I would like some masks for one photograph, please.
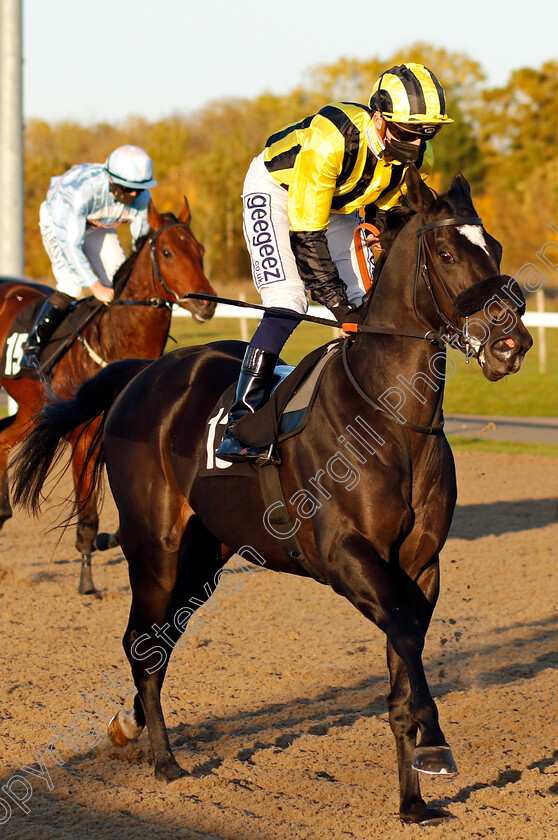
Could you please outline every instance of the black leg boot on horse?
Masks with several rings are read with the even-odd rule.
[[[40,356],[57,328],[63,320],[70,305],[75,298],[60,292],[54,292],[44,303],[23,349],[23,354],[20,364],[20,370],[37,378],[40,367]]]
[[[267,402],[271,389],[272,378],[278,354],[249,345],[246,351],[242,364],[234,401],[229,413],[229,420],[221,444],[216,453],[218,457],[230,462],[256,461],[270,455],[270,447],[247,446],[234,436],[234,424],[242,417],[249,413],[254,413]]]

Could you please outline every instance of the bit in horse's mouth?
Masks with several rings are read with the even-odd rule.
[[[210,319],[210,315],[205,317],[201,315],[197,312],[193,310],[192,315],[193,319],[199,323],[204,323]]]

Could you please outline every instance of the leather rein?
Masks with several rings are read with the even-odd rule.
[[[151,275],[155,297],[147,300],[113,300],[109,307],[120,306],[149,306],[155,308],[165,308],[172,309],[174,301],[159,297],[157,287],[157,281],[170,297],[174,296],[177,302],[181,300],[180,296],[166,285],[161,273],[156,246],[156,240],[162,232],[170,228],[183,227],[190,231],[190,225],[177,220],[164,225],[151,235],[150,242]],[[94,350],[79,330],[76,334],[76,338],[90,358],[103,369],[108,363]]]
[[[439,304],[430,277],[428,262],[429,249],[423,236],[426,232],[442,226],[483,225],[482,219],[478,217],[452,217],[445,219],[431,222],[418,228],[416,232],[418,239],[417,256],[413,287],[413,305],[415,316],[426,331],[415,331],[396,328],[355,324],[343,324],[343,331],[351,333],[365,333],[402,336],[424,340],[442,346],[456,341],[466,348],[471,344],[467,326],[468,318],[465,319],[465,329],[460,329],[446,316]],[[425,434],[435,434],[441,431],[444,425],[442,410],[442,394],[440,396],[431,425],[425,426],[401,420],[386,410],[366,394],[350,369],[348,361],[348,352],[349,342],[345,340],[343,348],[343,363],[345,372],[349,380],[361,398],[389,419],[414,431]],[[431,298],[438,316],[442,322],[442,326],[437,330],[426,324],[417,309],[417,291],[420,278],[422,279]],[[451,296],[442,278],[436,272],[436,278],[447,297],[451,300]]]
[[[182,227],[190,232],[190,226],[184,222],[178,221],[166,223],[150,236],[150,244],[151,275],[153,285],[154,297],[147,300],[130,300],[124,301],[116,300],[112,302],[111,306],[149,306],[157,308],[171,308],[175,304],[190,296],[180,297],[177,293],[166,285],[161,272],[156,245],[156,241],[162,232],[171,228]],[[165,292],[171,299],[159,297],[157,286],[158,282]],[[199,298],[206,298],[206,296],[200,293]]]
[[[342,325],[344,331],[351,334],[364,333],[399,336],[423,340],[444,346],[456,339],[465,347],[470,344],[467,326],[467,318],[464,331],[456,326],[445,314],[439,304],[430,277],[428,262],[429,251],[423,236],[427,231],[444,226],[473,225],[483,225],[482,219],[478,217],[452,217],[426,224],[417,229],[418,245],[417,256],[413,287],[413,306],[416,318],[425,329],[421,331],[397,328],[347,323]],[[115,301],[112,305],[143,305],[172,308],[173,304],[178,303],[189,298],[200,298],[267,311],[269,307],[221,298],[217,296],[190,293],[181,297],[166,285],[161,273],[156,246],[156,241],[159,235],[168,228],[180,226],[190,229],[186,223],[177,221],[164,225],[152,235],[150,242],[150,252],[154,293],[157,295],[157,282],[172,300],[157,297],[144,301]],[[345,340],[343,346],[343,363],[345,372],[349,380],[362,399],[389,419],[414,431],[425,434],[436,434],[443,429],[444,424],[440,397],[432,425],[426,426],[401,421],[369,397],[359,384],[349,367],[348,358],[349,341]],[[442,326],[437,330],[426,324],[417,309],[417,296],[418,284],[421,277],[429,293]],[[297,315],[297,319],[339,327],[336,321],[304,315]],[[448,298],[452,298],[441,277],[437,273],[437,280]],[[293,316],[291,311],[273,307],[272,311],[284,312]]]

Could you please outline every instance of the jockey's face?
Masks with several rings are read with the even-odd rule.
[[[373,116],[373,120],[378,137],[384,142],[394,139],[408,143],[412,145],[419,145],[422,140],[433,138],[443,126],[434,124],[416,125],[411,124],[407,125],[386,121],[382,116],[380,112],[375,112]]]
[[[383,143],[385,136],[386,132],[387,122],[383,118],[380,112],[376,111],[373,115],[373,121],[376,131],[378,137]]]
[[[127,206],[132,206],[140,190],[123,186],[110,181],[110,190],[117,201]]]

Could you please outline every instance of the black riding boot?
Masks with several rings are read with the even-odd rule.
[[[272,376],[279,355],[272,352],[249,346],[246,351],[243,361],[236,391],[235,399],[229,413],[229,421],[224,433],[221,444],[217,451],[217,456],[227,461],[233,462],[254,461],[268,454],[270,447],[255,447],[245,445],[234,436],[234,424],[242,417],[248,413],[253,413],[264,405],[268,399],[271,388]]]
[[[23,348],[23,353],[20,363],[20,369],[32,371],[36,374],[40,366],[39,358],[42,351],[63,319],[70,304],[74,299],[70,296],[56,291],[52,296],[45,301]]]

